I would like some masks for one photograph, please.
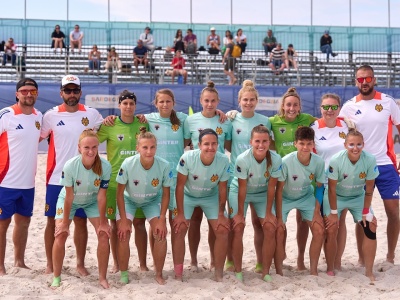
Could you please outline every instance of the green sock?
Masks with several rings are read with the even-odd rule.
[[[267,282],[271,282],[272,281],[272,277],[268,274],[266,274],[263,279],[263,280]]]
[[[241,272],[235,272],[235,275],[238,280],[242,282],[243,282],[243,273]]]
[[[227,260],[225,264],[225,269],[227,269],[234,266],[234,265],[233,261],[231,261]]]
[[[262,263],[256,263],[255,272],[257,273],[258,272],[262,272],[263,267]]]
[[[51,287],[59,287],[60,285],[61,280],[61,276],[57,276],[59,277],[55,277],[54,276],[53,281],[51,285]]]
[[[123,284],[128,284],[129,280],[129,275],[128,271],[121,271],[121,277],[120,282],[125,283]]]

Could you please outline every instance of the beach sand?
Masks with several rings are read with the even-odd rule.
[[[247,225],[245,229],[243,265],[244,283],[238,282],[233,273],[225,272],[223,283],[218,283],[213,280],[213,273],[209,271],[209,253],[207,241],[207,221],[202,222],[202,238],[199,250],[199,271],[195,273],[189,270],[189,253],[187,248],[184,269],[184,282],[179,282],[173,279],[173,269],[170,239],[168,237],[168,250],[164,270],[164,276],[167,280],[166,285],[160,286],[155,282],[153,271],[139,273],[137,251],[131,238],[131,254],[129,271],[130,283],[124,286],[119,283],[119,274],[107,274],[111,289],[105,290],[99,286],[96,252],[97,242],[93,227],[89,224],[89,238],[86,259],[86,266],[91,274],[86,277],[80,277],[76,270],[75,248],[73,244],[73,225],[71,225],[71,235],[67,240],[61,287],[55,290],[49,289],[53,276],[44,273],[46,261],[43,237],[46,220],[44,216],[46,154],[38,154],[38,169],[36,177],[36,193],[34,211],[29,231],[29,237],[26,252],[26,264],[32,269],[13,268],[13,254],[12,231],[14,226],[12,221],[7,235],[6,268],[8,274],[0,278],[0,297],[8,299],[117,299],[121,298],[142,299],[295,299],[400,299],[400,268],[398,263],[400,258],[399,246],[396,251],[397,265],[384,264],[387,250],[386,235],[386,218],[382,202],[377,191],[374,192],[373,208],[378,221],[378,230],[377,235],[378,245],[374,268],[376,280],[373,286],[364,275],[364,268],[357,266],[358,257],[352,216],[347,214],[347,225],[348,233],[346,249],[342,261],[343,270],[334,277],[325,275],[326,265],[322,252],[319,263],[319,276],[310,276],[307,271],[299,272],[295,271],[297,252],[295,212],[289,215],[287,226],[288,235],[286,248],[287,258],[284,262],[284,277],[275,275],[274,270],[270,271],[274,280],[270,283],[263,282],[260,275],[253,272],[256,263],[253,242],[253,232],[249,212],[247,216]],[[147,256],[148,267],[152,270],[153,265],[150,252]],[[305,262],[309,266],[308,253]],[[110,254],[110,268],[113,262]]]

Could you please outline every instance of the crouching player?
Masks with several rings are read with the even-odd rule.
[[[343,209],[348,209],[353,216],[354,221],[359,223],[362,227],[364,231],[362,246],[365,264],[365,274],[371,281],[375,280],[372,270],[377,247],[376,234],[377,221],[370,208],[372,199],[375,179],[379,174],[376,162],[375,157],[367,152],[363,151],[364,143],[362,134],[354,129],[350,129],[348,133],[344,144],[346,149],[333,156],[329,164],[328,181],[328,188],[325,192],[323,206],[325,223],[327,234],[326,250],[327,272],[328,275],[334,276],[334,265],[337,247],[338,220]]]

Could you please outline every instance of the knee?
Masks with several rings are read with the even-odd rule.
[[[283,227],[278,227],[276,230],[276,239],[279,241],[283,241],[285,238],[285,231]]]
[[[146,219],[137,219],[135,218],[133,222],[133,225],[135,229],[135,231],[137,230],[141,231],[145,231],[146,233],[145,220]]]
[[[336,238],[338,231],[338,227],[334,226],[330,226],[332,227],[326,229],[326,234],[328,239],[331,238]]]
[[[313,236],[313,237],[318,238],[322,238],[324,234],[325,231],[322,225],[316,222],[315,221],[313,225],[312,226],[312,230],[311,228]]]
[[[60,244],[65,244],[66,240],[68,236],[68,233],[64,232],[60,234],[55,237],[55,241],[53,242]]]
[[[270,238],[274,238],[274,237],[276,233],[276,228],[273,224],[269,223],[267,223],[262,227],[264,235],[264,236]]]
[[[104,243],[108,244],[109,238],[109,236],[107,235],[108,234],[102,231],[101,230],[98,234],[98,240],[99,244],[106,244]]]
[[[244,224],[239,224],[234,227],[233,227],[232,231],[234,236],[238,237],[242,237],[244,233]]]
[[[11,224],[11,218],[7,218],[9,219],[4,219],[0,220],[0,230],[7,230],[7,227],[8,229],[10,222]]]
[[[226,238],[227,240],[229,232],[229,231],[226,227],[222,226],[217,226],[219,227],[215,230],[215,234],[217,238]]]

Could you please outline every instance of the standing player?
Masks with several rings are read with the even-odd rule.
[[[19,81],[16,86],[16,99],[17,103],[0,111],[0,225],[0,277],[6,274],[5,264],[6,238],[9,225],[13,215],[15,224],[13,232],[14,254],[14,267],[28,268],[25,264],[24,257],[28,235],[28,230],[33,209],[35,180],[37,161],[38,143],[40,136],[40,130],[42,122],[42,114],[33,107],[38,96],[38,84],[32,79],[26,78]]]
[[[397,171],[396,160],[392,136],[392,125],[396,126],[400,133],[400,111],[392,97],[374,90],[374,86],[376,82],[372,66],[364,65],[357,69],[355,83],[359,90],[359,94],[346,102],[341,111],[340,115],[348,117],[354,121],[357,125],[357,129],[363,134],[365,146],[364,150],[375,156],[379,171],[379,176],[376,178],[375,183],[383,200],[386,214],[388,218],[387,227],[387,237],[388,249],[386,261],[392,264],[394,264],[395,252],[399,234],[399,176]],[[359,252],[359,262],[364,265],[364,260],[361,249],[363,234],[362,228],[356,225],[356,233]]]
[[[46,182],[47,186],[46,193],[46,197],[45,216],[47,216],[47,222],[44,236],[47,261],[46,273],[53,273],[52,251],[54,240],[56,205],[59,194],[63,186],[60,183],[62,169],[66,161],[79,154],[77,146],[80,135],[84,129],[93,128],[98,128],[102,121],[102,117],[97,110],[79,103],[80,98],[82,94],[80,81],[78,77],[73,75],[67,75],[62,79],[60,95],[64,102],[61,105],[57,106],[46,112],[43,118],[43,126],[41,132],[41,139],[49,138],[49,146],[47,164]],[[86,215],[82,209],[78,209],[75,215],[74,221],[75,225],[74,238],[77,254],[77,269],[80,275],[85,276],[89,274],[84,265],[84,261],[88,236],[86,223],[87,223]]]

